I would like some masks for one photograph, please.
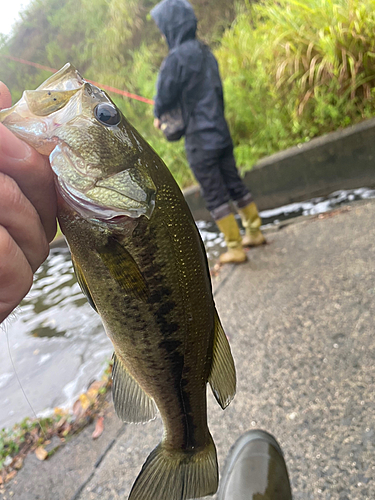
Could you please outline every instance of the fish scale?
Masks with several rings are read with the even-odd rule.
[[[163,421],[164,433],[162,440],[146,460],[130,494],[130,500],[182,500],[215,494],[218,484],[218,470],[215,446],[207,425],[206,384],[210,384],[216,399],[224,410],[234,396],[236,384],[234,362],[214,304],[205,250],[194,221],[181,192],[165,164],[125,118],[106,94],[83,79],[72,65],[68,64],[34,91],[26,91],[20,101],[10,109],[0,111],[0,121],[17,135],[44,154],[48,152],[55,175],[58,195],[58,217],[61,229],[69,245],[78,282],[91,305],[101,317],[106,331],[114,346],[113,371],[113,400],[118,416],[128,422],[143,422],[154,418],[158,409]]]

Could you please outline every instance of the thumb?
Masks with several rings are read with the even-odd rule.
[[[0,82],[0,109],[11,107],[12,101],[11,95],[9,90],[6,85],[2,82]]]

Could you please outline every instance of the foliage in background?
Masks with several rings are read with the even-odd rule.
[[[168,49],[148,12],[159,0],[33,0],[22,16],[22,20],[15,28],[12,36],[7,39],[0,40],[0,55],[10,55],[54,68],[59,68],[69,61],[87,78],[151,98],[154,94],[156,78],[159,67]],[[165,141],[161,133],[153,128],[153,111],[151,106],[112,94],[111,96],[132,124],[139,130],[166,162],[179,184],[185,187],[194,181],[185,156],[183,142],[170,144]],[[215,44],[225,29],[229,27],[234,18],[234,0],[193,0],[193,5],[198,17],[202,19],[198,33],[206,42]],[[35,88],[51,74],[1,57],[1,68],[0,77],[10,88],[14,101],[19,99],[23,90]],[[208,9],[210,16],[204,15]]]
[[[236,146],[237,159],[245,169],[249,169],[257,159],[285,148],[309,140],[314,137],[358,122],[374,115],[375,51],[375,0],[306,0],[302,1],[282,0],[275,2],[267,0],[246,8],[237,18],[231,29],[226,31],[221,41],[221,46],[216,53],[221,67],[224,81],[228,117]]]
[[[253,4],[248,0],[191,0],[199,21],[199,36],[213,48],[218,59],[224,83],[227,116],[233,137],[238,165],[247,171],[260,158],[317,136],[360,121],[374,115],[375,45],[375,0],[264,0]],[[0,41],[0,54],[8,54],[57,68],[69,60],[89,79],[152,98],[157,74],[161,62],[168,50],[148,12],[159,0],[34,0],[9,39]],[[194,182],[186,160],[182,141],[171,144],[166,142],[160,132],[153,129],[152,106],[112,94],[114,100],[134,126],[139,130],[166,162],[179,184],[184,187]],[[50,75],[46,72],[3,59],[0,78],[9,84],[14,99],[18,99],[23,89],[34,88]]]

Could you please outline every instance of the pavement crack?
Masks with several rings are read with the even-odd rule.
[[[225,284],[228,280],[233,274],[235,270],[238,266],[237,264],[231,264],[231,268],[230,270],[220,283],[218,285],[213,292],[213,297],[216,297]]]
[[[112,439],[105,449],[95,462],[93,469],[86,479],[79,487],[74,494],[69,500],[79,500],[81,494],[87,485],[88,485],[95,475],[96,471],[104,459],[125,431],[126,425],[124,424],[119,430],[116,435],[116,437]]]

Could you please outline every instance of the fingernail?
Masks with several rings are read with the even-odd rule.
[[[10,158],[21,160],[27,158],[31,153],[31,147],[24,142],[18,138],[4,126],[0,123],[0,155],[4,155]]]

